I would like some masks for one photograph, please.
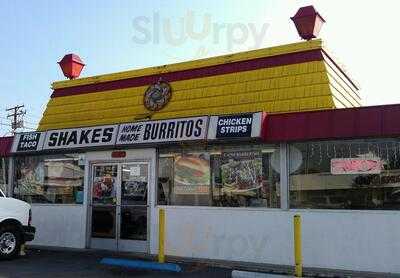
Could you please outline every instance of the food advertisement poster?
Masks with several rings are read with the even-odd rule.
[[[43,195],[43,187],[45,179],[44,163],[37,157],[30,157],[21,162],[16,168],[19,169],[19,173],[17,175],[17,185],[14,189],[14,194],[19,195]]]
[[[187,155],[179,155],[175,157],[174,164],[175,171],[174,180],[175,185],[174,188],[174,194],[209,194],[210,182],[210,158],[208,154],[189,154]]]
[[[231,152],[223,153],[221,159],[221,172],[222,184],[224,188],[224,191],[238,192],[242,192],[249,191],[262,187],[262,160],[261,153],[257,152],[248,151],[246,152]]]
[[[115,185],[116,181],[116,175],[117,171],[116,166],[98,166],[95,170],[95,175],[93,179],[93,202],[96,203],[112,204],[115,203],[116,191]]]

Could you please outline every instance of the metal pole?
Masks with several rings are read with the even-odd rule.
[[[4,189],[4,194],[6,194],[6,196],[10,196],[9,195],[8,191],[9,192],[8,188],[7,177],[8,174],[6,164],[6,160],[5,158],[1,158],[1,168],[0,166],[2,178],[3,183],[2,186],[4,185],[3,191]]]
[[[295,215],[294,218],[294,247],[295,267],[295,276],[298,277],[302,277],[302,252],[301,231],[301,216],[299,215]]]
[[[7,192],[8,190],[7,196],[9,197],[13,197],[14,193],[14,180],[15,172],[14,174],[15,166],[15,158],[11,156],[11,157],[8,158],[8,174],[7,172],[8,177]]]
[[[288,210],[289,208],[289,178],[288,163],[288,159],[289,145],[286,143],[281,143],[280,146],[280,195],[281,209],[284,210]]]
[[[164,263],[165,261],[165,210],[160,208],[159,211],[159,247],[158,262],[160,263]]]

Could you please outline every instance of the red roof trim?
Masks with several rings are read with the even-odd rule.
[[[249,60],[211,66],[199,68],[146,76],[137,77],[126,79],[78,86],[56,89],[51,96],[52,98],[66,96],[91,93],[105,91],[149,85],[155,83],[161,78],[165,81],[170,82],[205,77],[225,74],[259,69],[293,64],[323,60],[321,49],[317,49],[313,50],[284,54],[270,57],[266,57]]]
[[[13,142],[13,137],[0,137],[0,157],[5,157],[10,156],[10,154]]]
[[[339,109],[319,111],[278,114],[268,115],[263,123],[262,134],[264,141],[269,142],[284,142],[314,140],[341,139],[352,138],[383,137],[400,136],[400,124],[398,120],[400,117],[400,103],[394,105],[390,105],[363,107],[357,108]]]

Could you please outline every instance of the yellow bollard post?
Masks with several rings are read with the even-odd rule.
[[[294,218],[294,247],[295,267],[295,276],[298,277],[302,277],[302,252],[301,231],[301,216],[299,215],[295,215]]]
[[[164,263],[165,261],[165,249],[164,251],[165,245],[165,210],[160,208],[159,211],[159,247],[158,262],[160,263]]]

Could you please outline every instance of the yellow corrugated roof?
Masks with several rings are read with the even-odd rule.
[[[71,80],[57,81],[52,84],[52,89],[58,89],[68,87],[78,86],[109,81],[112,81],[148,75],[185,70],[234,62],[248,60],[263,57],[267,57],[290,53],[322,48],[323,44],[322,40],[318,39],[307,41],[283,45],[260,49],[224,55],[220,56],[177,63],[158,66],[131,70],[120,72],[80,78]]]
[[[179,80],[170,82],[173,92],[170,103],[163,109],[155,113],[147,110],[143,104],[143,97],[148,85],[76,94],[51,98],[44,113],[39,125],[39,130],[43,130],[74,127],[120,123],[141,120],[145,118],[153,119],[161,119],[205,115],[225,114],[262,111],[273,113],[304,111],[359,106],[361,101],[356,89],[335,66],[323,60],[281,65],[203,77]],[[313,40],[234,54],[175,64],[83,78],[52,83],[55,91],[67,89],[72,92],[77,88],[83,89],[87,85],[96,84],[100,85],[107,82],[158,74],[174,72],[255,59],[291,53],[322,49],[322,40]]]

